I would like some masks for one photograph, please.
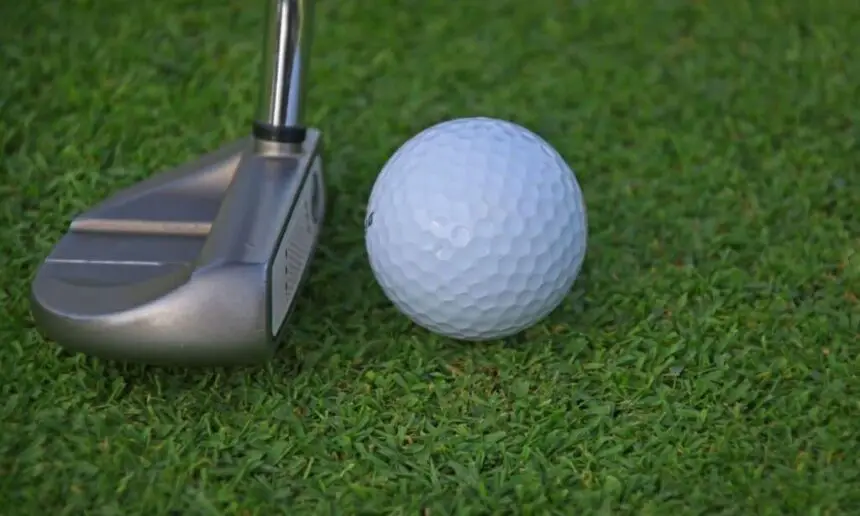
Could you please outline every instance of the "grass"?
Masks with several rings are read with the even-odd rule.
[[[28,280],[71,216],[122,186],[245,134],[254,106],[262,10],[242,2],[60,0],[33,4],[5,2],[0,9],[0,165],[0,244],[3,317],[0,321],[0,498],[9,514],[417,514],[497,514],[517,507],[522,514],[846,514],[860,506],[860,303],[860,131],[860,4],[851,0],[459,1],[320,2],[308,113],[325,132],[333,207],[309,287],[295,316],[291,342],[273,363],[257,368],[209,371],[168,370],[110,363],[66,354],[39,337],[28,312]],[[584,271],[566,304],[516,342],[460,345],[411,326],[380,294],[363,256],[362,218],[369,187],[388,156],[410,135],[442,119],[474,114],[512,119],[552,141],[576,170],[589,204],[590,247]]]

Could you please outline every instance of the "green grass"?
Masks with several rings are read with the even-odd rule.
[[[0,9],[0,228],[0,304],[0,496],[5,514],[319,514],[497,514],[518,506],[523,514],[845,514],[860,508],[860,145],[860,3],[852,0],[598,1],[547,0],[319,2],[308,118],[327,132],[332,207],[319,259],[297,314],[290,344],[270,365],[242,370],[184,371],[121,365],[64,354],[35,331],[27,303],[29,277],[74,213],[159,168],[179,163],[246,132],[255,99],[262,8],[245,2],[62,0],[51,2],[5,2]],[[583,273],[565,305],[518,341],[477,345],[452,342],[413,327],[386,302],[364,259],[362,220],[371,183],[388,156],[409,136],[442,119],[475,114],[511,119],[544,135],[576,169],[589,206],[590,248]]]

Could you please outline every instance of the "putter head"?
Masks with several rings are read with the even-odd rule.
[[[302,124],[304,81],[311,44],[314,0],[267,0],[262,85],[252,137],[128,188],[75,219],[66,233],[37,272],[31,290],[32,313],[44,334],[69,349],[111,359],[169,365],[230,365],[254,363],[272,357],[311,263],[325,210],[321,133]]]
[[[69,349],[109,359],[170,365],[233,365],[260,362],[273,355],[312,260],[325,211],[325,190],[321,155],[322,141],[320,132],[308,129],[303,143],[297,145],[247,138],[195,161],[130,187],[76,218],[37,272],[31,290],[33,316],[45,335]]]

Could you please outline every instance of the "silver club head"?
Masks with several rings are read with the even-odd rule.
[[[204,366],[249,364],[264,361],[274,354],[313,258],[325,212],[321,132],[301,126],[302,96],[312,29],[312,0],[269,0],[263,91],[253,136],[129,187],[75,218],[37,272],[31,290],[32,312],[44,335],[70,350],[110,359],[165,365]]]

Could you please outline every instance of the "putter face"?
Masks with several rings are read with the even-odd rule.
[[[310,157],[300,165],[304,168],[300,173],[301,182],[296,199],[292,204],[292,210],[270,261],[268,285],[269,289],[269,316],[267,325],[273,339],[278,339],[284,331],[287,319],[295,305],[296,297],[307,278],[311,262],[314,255],[325,211],[325,193],[322,158],[318,154]]]
[[[45,334],[68,349],[110,359],[172,365],[220,365],[254,363],[272,357],[312,260],[325,210],[320,134],[312,129],[300,149],[249,139],[229,146],[194,163],[162,174],[120,193],[74,220],[68,231],[38,271],[32,287],[33,315]]]

